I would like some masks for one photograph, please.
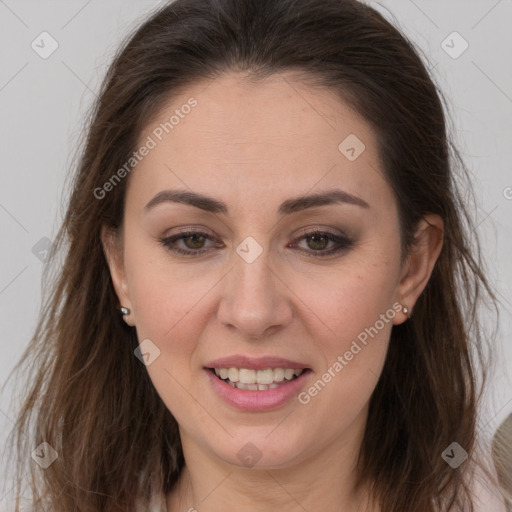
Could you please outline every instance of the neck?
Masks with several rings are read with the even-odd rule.
[[[285,467],[252,468],[242,467],[228,463],[207,451],[182,433],[182,442],[186,464],[176,485],[167,497],[167,512],[179,511],[222,512],[236,505],[237,509],[255,512],[268,512],[268,510],[278,510],[282,512],[341,510],[345,512],[369,512],[367,488],[355,489],[355,467],[361,440],[362,430],[355,428],[359,435],[350,442],[343,440],[324,444],[324,449],[304,456],[298,461]],[[373,506],[373,512],[378,510]]]

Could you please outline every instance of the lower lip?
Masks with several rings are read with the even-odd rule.
[[[306,369],[300,376],[293,380],[281,385],[277,388],[259,391],[241,390],[233,387],[219,378],[210,369],[205,369],[211,382],[213,387],[220,397],[229,404],[241,410],[248,411],[260,411],[272,409],[281,406],[290,400],[293,396],[298,394],[300,390],[303,386],[306,378],[312,372]]]

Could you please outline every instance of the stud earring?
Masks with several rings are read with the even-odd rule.
[[[125,316],[130,314],[130,310],[128,308],[121,306],[119,309],[122,315]]]
[[[121,313],[126,324],[132,327],[135,325],[135,324],[128,320],[128,316],[130,315],[131,311],[130,309],[120,305],[119,310]]]
[[[403,306],[403,310],[402,308],[404,314],[407,315],[409,313],[409,309],[405,306]]]

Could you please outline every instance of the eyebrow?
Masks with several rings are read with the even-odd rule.
[[[282,216],[291,214],[311,208],[321,206],[341,203],[359,206],[365,208],[370,208],[369,204],[362,199],[354,195],[339,189],[335,189],[320,193],[300,196],[286,200],[281,204],[278,210],[278,214]],[[208,212],[219,214],[229,214],[228,206],[224,202],[208,196],[194,192],[177,190],[165,190],[160,192],[147,203],[144,209],[146,212],[159,204],[166,202],[180,203],[190,205]]]

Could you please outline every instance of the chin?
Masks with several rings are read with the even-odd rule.
[[[283,427],[277,427],[281,432],[273,431],[277,424],[257,428],[239,428],[237,432],[229,431],[233,434],[233,438],[227,436],[224,443],[217,444],[212,448],[219,458],[230,464],[241,467],[260,469],[277,469],[291,466],[298,463],[308,442],[301,438],[300,432],[291,432]]]

